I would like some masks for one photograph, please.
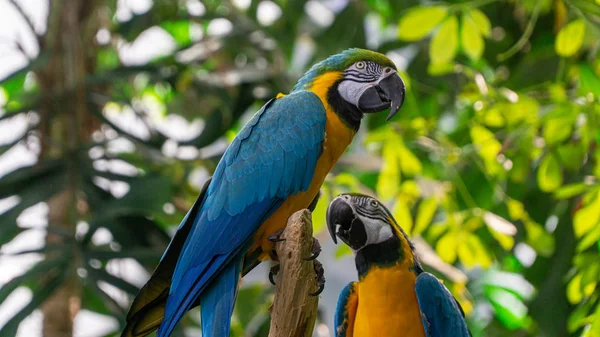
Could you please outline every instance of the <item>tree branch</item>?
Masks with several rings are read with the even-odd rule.
[[[311,337],[317,314],[318,296],[310,296],[317,288],[313,261],[305,261],[304,259],[312,254],[312,228],[311,213],[307,210],[302,210],[295,213],[289,218],[287,226],[282,237],[286,240],[277,244],[276,248],[281,267],[277,277],[274,303],[272,309],[272,314],[269,337]]]

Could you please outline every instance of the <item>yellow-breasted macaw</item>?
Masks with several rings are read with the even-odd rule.
[[[433,275],[423,271],[411,242],[386,207],[374,198],[359,194],[342,194],[334,199],[330,204],[327,211],[327,225],[333,239],[337,244],[336,235],[354,251],[359,280],[348,284],[342,291],[339,298],[334,321],[337,337],[469,337],[470,333],[464,319],[464,314],[460,305],[443,284]]]
[[[158,329],[157,337],[168,337],[184,314],[193,307],[200,305],[203,337],[228,337],[239,277],[242,270],[246,271],[267,258],[273,249],[273,242],[269,237],[283,228],[291,214],[310,205],[317,196],[325,177],[349,145],[359,127],[364,114],[390,110],[389,119],[397,112],[405,98],[405,87],[392,62],[382,54],[362,49],[349,49],[314,65],[299,81],[288,95],[279,94],[263,106],[236,136],[218,164],[211,181],[207,183],[195,204],[184,218],[154,273],[135,299],[127,317],[127,324],[122,337],[143,336]]]

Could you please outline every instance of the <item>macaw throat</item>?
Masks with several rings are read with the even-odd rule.
[[[370,268],[374,266],[390,266],[402,261],[403,257],[400,240],[395,236],[393,236],[389,239],[377,244],[368,245],[364,247],[356,252],[355,261],[359,277],[366,275]]]
[[[342,80],[339,80],[330,87],[327,94],[327,99],[330,105],[334,111],[342,120],[345,123],[356,131],[359,129],[364,113],[360,111],[357,107],[343,99],[339,92],[338,87]]]

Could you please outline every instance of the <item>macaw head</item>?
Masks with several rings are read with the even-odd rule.
[[[293,90],[312,90],[320,96],[325,96],[330,106],[346,121],[357,128],[364,113],[374,113],[390,109],[388,120],[396,114],[402,105],[405,97],[405,86],[397,71],[396,67],[391,60],[382,54],[364,49],[352,48],[330,57],[314,65],[298,82]]]
[[[407,260],[413,269],[420,272],[421,268],[414,252],[414,247],[403,230],[397,223],[387,208],[380,202],[372,197],[360,194],[341,194],[332,201],[328,207],[326,219],[329,232],[334,242],[339,238],[352,249],[357,258],[357,266],[361,272],[359,262],[364,265],[396,263]]]

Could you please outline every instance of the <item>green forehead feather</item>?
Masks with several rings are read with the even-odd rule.
[[[314,80],[318,76],[331,71],[342,71],[358,61],[369,61],[374,62],[384,67],[391,67],[396,70],[396,67],[392,61],[383,54],[364,49],[354,48],[345,50],[341,53],[332,56],[314,65],[298,82],[294,88],[294,90],[306,89]]]

